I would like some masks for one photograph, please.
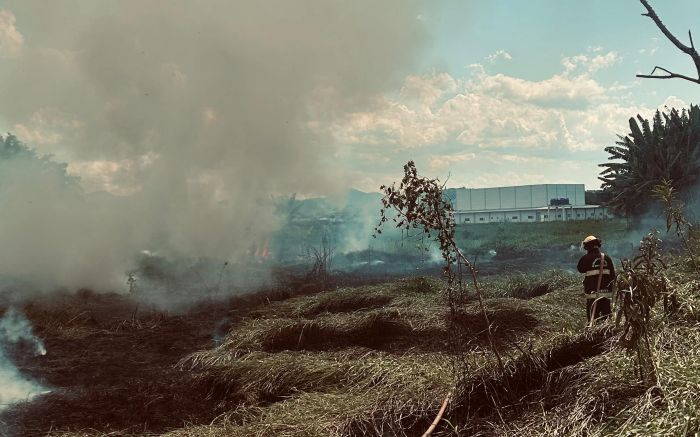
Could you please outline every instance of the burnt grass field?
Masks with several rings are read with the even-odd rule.
[[[449,312],[443,279],[420,272],[401,276],[340,274],[326,284],[308,284],[290,273],[286,286],[216,301],[201,302],[185,311],[168,312],[151,309],[130,296],[87,292],[42,296],[24,304],[23,311],[48,349],[46,356],[32,357],[18,349],[12,358],[22,372],[52,391],[33,401],[6,409],[0,418],[9,436],[50,436],[157,435],[180,436],[421,436],[432,422],[447,394],[451,393],[445,416],[431,435],[500,436],[692,435],[699,430],[700,384],[700,342],[697,297],[700,284],[680,259],[673,267],[672,281],[685,304],[668,329],[654,339],[660,383],[653,387],[638,380],[633,359],[615,344],[616,330],[609,324],[587,330],[579,276],[562,270],[536,270],[534,263],[518,263],[516,256],[500,268],[497,260],[484,265],[483,290],[496,344],[506,364],[499,369],[488,347],[485,325],[474,295],[468,295],[457,313]],[[457,326],[466,349],[456,360],[452,346],[456,335],[447,326]]]

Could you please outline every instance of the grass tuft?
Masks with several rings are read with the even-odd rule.
[[[490,297],[509,297],[519,299],[531,299],[537,297],[556,291],[569,288],[580,283],[580,276],[560,270],[550,270],[539,273],[522,273],[499,276],[493,279],[488,279],[484,281],[484,295]]]

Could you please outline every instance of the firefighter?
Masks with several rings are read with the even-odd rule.
[[[587,318],[589,322],[589,326],[592,326],[595,320],[610,317],[611,311],[612,288],[615,277],[615,272],[612,260],[609,256],[604,254],[601,250],[602,241],[598,238],[594,236],[588,236],[582,242],[583,248],[587,251],[586,255],[582,256],[579,261],[577,267],[579,272],[585,274],[583,282],[586,299],[586,304]]]

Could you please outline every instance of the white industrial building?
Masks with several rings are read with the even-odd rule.
[[[457,224],[472,224],[502,222],[541,222],[577,220],[606,219],[612,217],[607,208],[596,205],[587,205],[585,201],[585,184],[539,184],[518,186],[487,188],[462,188],[450,189],[445,192],[453,204],[455,220]]]

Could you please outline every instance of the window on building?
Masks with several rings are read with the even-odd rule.
[[[470,218],[464,218],[466,219],[463,221],[468,222],[470,221]]]
[[[579,213],[576,214],[577,217],[581,217],[581,214]]]
[[[517,220],[518,218],[518,216],[512,216],[513,221],[514,220]]]
[[[484,218],[482,217],[478,219],[481,221],[484,221]]]
[[[533,216],[528,216],[528,219],[533,219]]]
[[[562,216],[563,215],[559,214],[558,213],[557,218],[562,218]]]
[[[548,219],[548,215],[545,214],[545,215],[542,216],[546,219],[547,217]]]

